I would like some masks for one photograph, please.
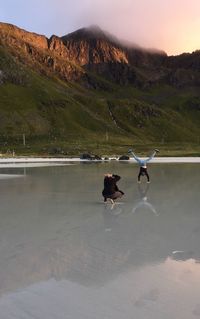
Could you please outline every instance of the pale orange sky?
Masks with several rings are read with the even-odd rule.
[[[0,21],[12,23],[27,30],[32,31],[49,36],[53,34],[63,35],[73,31],[79,28],[95,24],[115,35],[120,38],[137,44],[141,46],[160,49],[166,52],[170,55],[193,51],[200,48],[200,37],[199,33],[200,27],[200,0],[41,0],[7,0],[0,3]]]

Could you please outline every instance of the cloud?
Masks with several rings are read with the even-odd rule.
[[[82,9],[79,19],[79,24],[85,25],[92,24],[97,24],[119,37],[139,44],[146,47],[152,47],[162,49],[170,53],[179,53],[185,51],[190,51],[194,49],[200,48],[200,44],[197,36],[200,25],[199,13],[200,11],[200,0],[167,0],[169,1],[158,0],[82,0]]]

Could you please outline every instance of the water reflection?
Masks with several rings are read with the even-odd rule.
[[[63,280],[57,281],[53,279],[38,282],[28,286],[24,289],[5,295],[0,298],[0,308],[2,319],[23,318],[27,319],[31,318],[48,319],[60,318],[64,319],[66,314],[68,318],[73,318],[80,319],[85,318],[94,319],[109,318],[113,319],[130,318],[134,317],[143,319],[147,318],[158,319],[163,318],[165,319],[174,317],[184,319],[200,317],[200,305],[199,301],[200,287],[198,283],[200,274],[200,265],[196,264],[194,260],[190,260],[182,262],[174,260],[168,257],[161,263],[154,265],[149,264],[136,270],[131,269],[127,272],[122,272],[120,276],[95,290],[68,280]]]
[[[139,200],[136,202],[132,209],[132,213],[134,213],[139,209],[145,209],[155,214],[155,216],[157,216],[159,215],[156,210],[154,206],[149,202],[147,195],[149,188],[149,184],[147,183],[143,185],[139,183],[138,184]]]
[[[23,175],[11,174],[0,174],[0,180],[4,180],[8,179],[15,178],[23,177]]]
[[[102,211],[103,219],[104,223],[105,231],[110,231],[118,225],[119,225],[118,221],[118,217],[122,212],[122,203],[118,203],[112,204],[110,205],[106,203],[105,205],[104,203],[104,207]]]
[[[70,305],[62,297],[71,295],[73,299],[79,298],[85,301],[87,308],[82,304],[82,318],[96,318],[104,317],[103,310],[94,315],[94,311],[88,314],[90,307],[87,300],[92,300],[97,305],[99,297],[101,305],[107,304],[110,318],[122,318],[121,306],[125,312],[125,318],[131,318],[133,309],[136,318],[146,318],[147,312],[141,315],[139,311],[153,307],[160,303],[160,311],[151,318],[160,318],[161,309],[169,297],[171,306],[170,293],[177,300],[173,291],[179,273],[190,271],[194,276],[187,276],[187,287],[195,286],[195,298],[199,291],[195,279],[199,271],[199,258],[200,222],[198,189],[200,174],[191,174],[194,170],[193,166],[168,166],[162,165],[152,169],[151,174],[153,183],[147,188],[133,183],[134,167],[115,163],[111,170],[119,173],[122,178],[121,185],[126,194],[122,204],[106,205],[101,202],[102,177],[105,170],[105,165],[81,165],[66,167],[27,169],[26,178],[5,180],[0,183],[0,199],[1,203],[0,218],[0,302],[5,294],[12,295],[17,304],[25,294],[30,302],[36,299],[30,316],[14,316],[20,318],[41,317],[35,313],[39,299],[35,296],[42,296],[52,312],[50,299],[58,295],[63,301],[63,305],[58,302],[61,310]],[[73,307],[71,318],[81,318]],[[191,309],[198,311],[198,307],[193,304]],[[169,280],[174,273],[173,283]],[[190,295],[185,291],[185,298]],[[49,313],[45,318],[52,318]],[[191,310],[187,318],[191,318]],[[159,213],[159,218],[153,217]],[[165,293],[166,288],[169,294]],[[141,212],[151,212],[146,214]],[[0,304],[0,314],[2,309]]]
[[[196,263],[200,263],[200,256],[197,251],[196,253],[193,251],[173,251],[170,257],[172,259],[178,261],[183,261],[192,260]]]

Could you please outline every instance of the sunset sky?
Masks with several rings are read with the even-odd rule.
[[[60,36],[76,30],[76,29],[89,26],[93,24],[97,25],[115,35],[119,38],[135,43],[144,47],[162,49],[170,55],[174,55],[184,52],[191,52],[200,48],[200,0],[101,0],[8,0],[0,2],[0,21],[14,24],[27,30],[48,36],[55,34]]]

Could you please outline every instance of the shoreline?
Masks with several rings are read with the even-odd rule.
[[[82,162],[95,162],[93,163],[100,162],[118,162],[135,163],[137,164],[133,158],[131,158],[128,160],[118,160],[118,158],[110,157],[106,160],[102,159],[103,160],[95,160],[81,159],[77,157],[69,158],[59,158],[45,157],[47,158],[41,157],[13,157],[11,158],[0,158],[0,165],[3,164],[15,164],[34,163],[60,163],[77,162],[75,163]],[[152,159],[150,163],[200,163],[200,157],[158,157],[153,159]],[[141,157],[141,159],[146,159],[142,157]]]

